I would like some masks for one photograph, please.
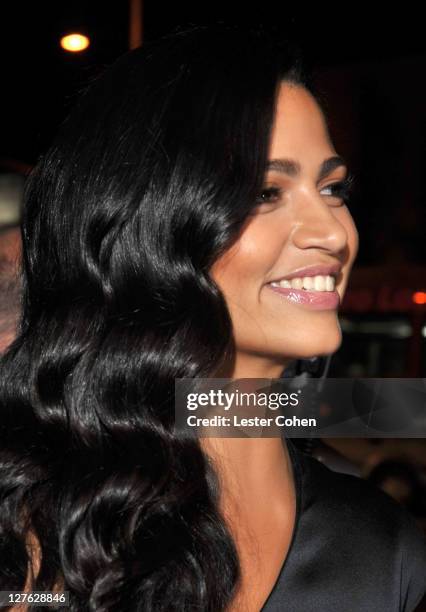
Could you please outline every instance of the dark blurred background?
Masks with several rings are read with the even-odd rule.
[[[154,0],[68,1],[61,2],[2,2],[0,10],[2,29],[1,78],[0,203],[0,325],[5,350],[16,320],[16,283],[12,282],[19,265],[19,220],[22,188],[25,176],[50,143],[57,127],[89,81],[127,50],[183,26],[215,22],[272,24],[301,45],[305,59],[326,102],[325,110],[336,149],[346,160],[357,180],[350,207],[360,233],[360,251],[340,314],[344,341],[330,362],[329,377],[422,377],[426,375],[426,249],[425,231],[426,211],[425,163],[426,159],[426,39],[419,4],[387,5],[375,14],[361,4],[313,5],[264,1],[251,4],[235,2],[195,3],[162,3]],[[329,439],[318,442],[313,453],[333,467],[369,478],[410,509],[425,530],[426,440],[420,439]],[[61,36],[75,32],[89,37],[90,45],[81,52],[66,52],[60,45]]]

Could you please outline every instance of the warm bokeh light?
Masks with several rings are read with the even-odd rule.
[[[85,50],[89,46],[90,42],[88,37],[78,33],[74,33],[65,36],[61,38],[60,43],[61,47],[67,51],[72,52],[79,52]]]
[[[413,302],[417,304],[426,304],[426,292],[422,291],[418,291],[414,293],[413,292],[412,298]]]

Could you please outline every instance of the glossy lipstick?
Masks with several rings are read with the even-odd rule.
[[[336,290],[332,291],[311,291],[303,289],[286,288],[269,284],[267,286],[273,291],[293,303],[316,310],[327,310],[339,308],[340,298],[339,294]]]

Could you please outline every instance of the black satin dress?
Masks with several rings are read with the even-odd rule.
[[[291,439],[286,439],[294,470],[297,498],[296,523],[288,553],[275,584],[260,612],[413,612],[426,594],[426,540],[409,514],[385,493],[363,479],[333,471],[319,461],[296,448]]]

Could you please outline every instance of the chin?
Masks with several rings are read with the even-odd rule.
[[[293,338],[289,341],[282,341],[281,348],[286,346],[286,356],[295,359],[307,359],[319,356],[329,355],[336,352],[340,348],[342,341],[342,336],[340,326],[338,326],[333,329],[323,329],[322,333],[314,332],[310,334],[304,334],[303,338]]]

